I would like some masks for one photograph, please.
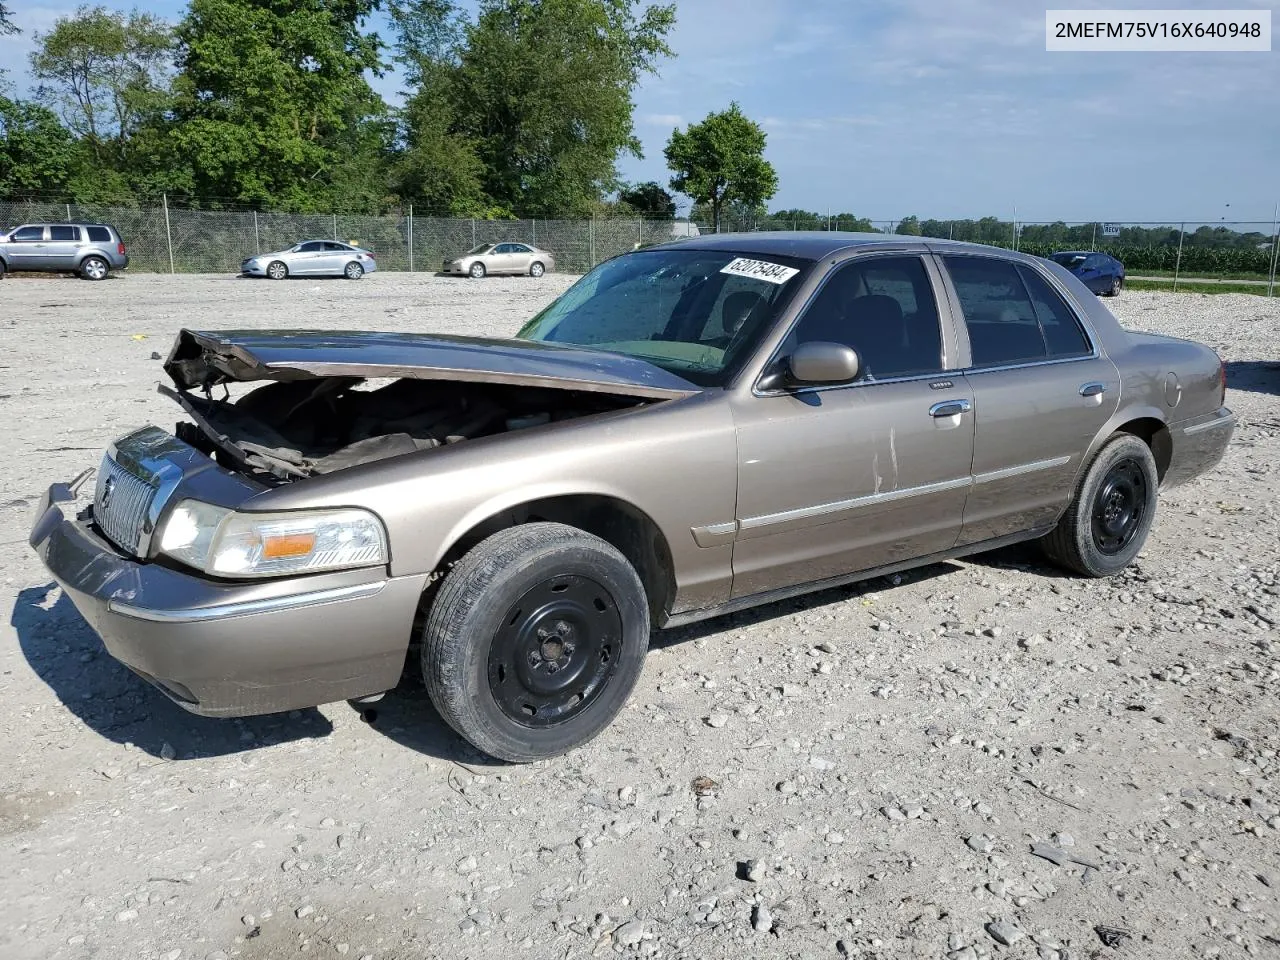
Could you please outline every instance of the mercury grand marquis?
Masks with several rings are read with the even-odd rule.
[[[815,232],[702,236],[628,253],[598,265],[509,339],[419,334],[181,330],[164,366],[183,417],[172,432],[149,425],[112,443],[95,473],[49,487],[29,541],[112,655],[191,712],[236,717],[346,700],[366,702],[395,687],[409,661],[445,720],[476,747],[508,762],[563,754],[597,735],[614,720],[640,675],[651,631],[1019,541],[1038,540],[1050,560],[1085,578],[1118,573],[1142,548],[1156,514],[1158,490],[1207,472],[1220,460],[1234,430],[1220,358],[1198,343],[1126,330],[1074,275],[1050,261],[984,246],[906,237]]]

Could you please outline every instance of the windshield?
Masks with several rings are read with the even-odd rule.
[[[1065,267],[1070,268],[1078,265],[1085,259],[1086,255],[1082,253],[1056,253],[1051,256],[1052,260]]]
[[[739,256],[724,251],[668,249],[629,253],[599,265],[534,318],[516,335],[522,339],[585,346],[641,358],[705,387],[724,384],[739,361],[747,356],[794,290],[811,261],[788,257]]]
[[[483,253],[491,249],[494,244],[484,243],[476,246],[467,251],[465,255],[475,255]]]

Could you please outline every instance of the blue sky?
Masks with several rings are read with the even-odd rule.
[[[628,180],[668,180],[661,151],[672,130],[735,101],[768,132],[767,156],[779,172],[780,188],[770,207],[799,207],[887,219],[913,214],[942,218],[993,215],[1031,220],[1270,220],[1280,192],[1280,49],[1267,53],[1047,53],[1044,48],[1045,6],[1012,0],[681,0],[671,45],[676,54],[636,91],[636,127],[646,158],[622,158],[621,170]],[[0,61],[20,89],[31,34],[74,9],[75,0],[18,0],[15,19],[24,36],[0,39]],[[138,7],[176,20],[185,5],[177,0],[104,1],[109,7]],[[1268,7],[1258,0],[1196,1],[1197,9]],[[399,80],[393,74],[374,84],[389,98],[397,96]],[[1126,8],[1164,8],[1169,3],[1129,1]],[[1052,7],[1118,7],[1075,0]]]

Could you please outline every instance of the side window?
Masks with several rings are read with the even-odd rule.
[[[959,299],[970,341],[973,367],[994,366],[1047,359],[1048,351],[1036,313],[1018,271],[1011,262],[989,258],[965,256],[945,256],[944,260]]]
[[[511,244],[511,252],[518,253],[530,253],[532,252],[531,248],[523,244]]]
[[[299,248],[299,252],[320,252],[324,249],[324,245],[322,242],[314,241],[302,244]]]
[[[1042,330],[1049,357],[1062,358],[1088,355],[1091,351],[1083,330],[1074,314],[1063,300],[1035,270],[1020,265],[1018,269],[1026,286]]]
[[[110,243],[112,239],[109,229],[105,227],[96,226],[92,226],[87,228],[89,242],[100,243]]]
[[[80,240],[80,232],[79,227],[68,225],[51,225],[49,229],[51,241],[75,242]]]
[[[324,251],[337,252],[348,252],[351,248],[340,243],[334,242],[324,242],[323,247]]]
[[[498,244],[493,253],[502,254],[508,254],[514,252],[512,244],[508,243]]]
[[[39,226],[30,226],[21,228],[14,233],[10,239],[14,242],[39,242],[44,240],[44,228]]]
[[[857,261],[838,268],[828,279],[806,311],[792,336],[796,345],[816,341],[828,341],[846,344],[858,352],[863,372],[859,379],[879,380],[942,371],[942,355],[939,316],[932,286],[922,260],[916,256],[889,256]]]

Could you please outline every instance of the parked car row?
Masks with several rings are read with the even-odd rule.
[[[121,270],[127,267],[129,260],[124,242],[116,229],[104,223],[26,223],[6,233],[0,232],[0,279],[9,271],[29,271],[74,273],[86,279],[96,281],[105,279],[112,270]]]
[[[124,270],[130,263],[124,242],[114,226],[96,223],[58,223],[24,224],[0,235],[0,278],[10,271],[70,272],[90,280],[104,280],[112,270]],[[283,280],[292,277],[340,276],[353,281],[377,270],[376,254],[360,246],[332,240],[305,240],[285,249],[246,258],[240,265],[240,275]],[[527,242],[480,243],[460,256],[443,261],[442,273],[480,279],[490,275],[528,275],[536,278],[555,268],[554,254]],[[1058,251],[1046,258],[1066,268],[1096,295],[1117,297],[1126,280],[1123,262],[1108,254],[1095,251]]]

